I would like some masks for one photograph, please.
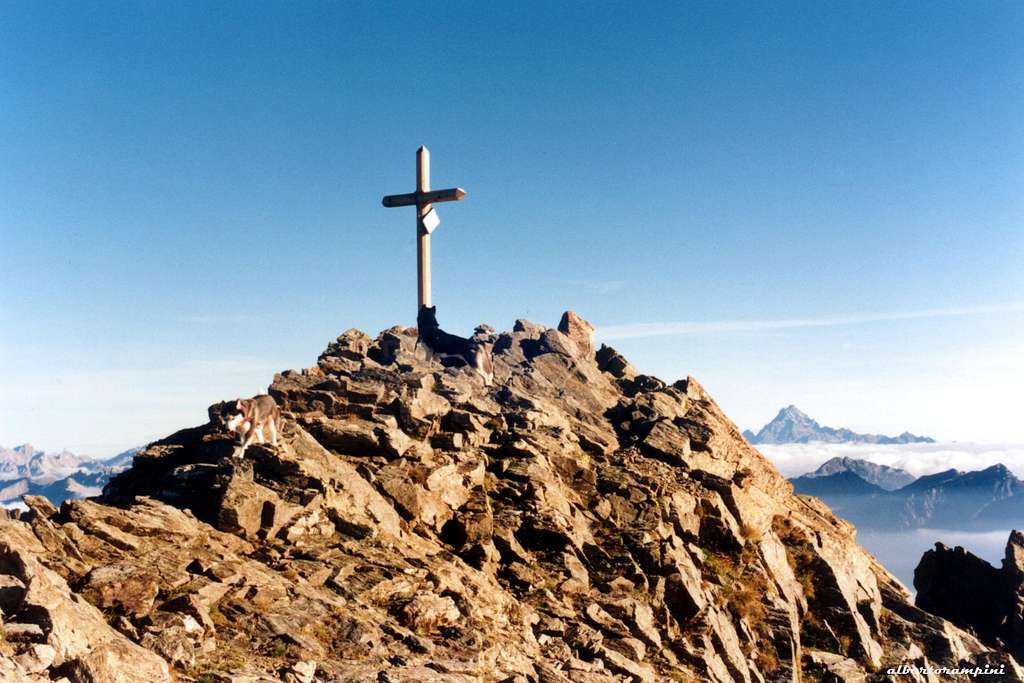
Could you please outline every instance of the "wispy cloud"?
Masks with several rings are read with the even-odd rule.
[[[225,313],[223,314],[198,314],[177,316],[176,321],[180,324],[217,325],[224,324],[244,324],[253,323],[261,321],[264,317],[251,314],[241,314]]]
[[[582,288],[586,293],[599,294],[609,294],[623,289],[627,283],[625,280],[571,280],[567,282],[572,286]]]
[[[763,332],[799,328],[846,326],[876,322],[969,316],[1024,311],[1024,302],[1009,302],[1005,303],[965,307],[957,307],[828,317],[763,320],[649,322],[633,323],[600,327],[597,332],[604,339],[609,340],[679,335],[691,335],[742,332]]]

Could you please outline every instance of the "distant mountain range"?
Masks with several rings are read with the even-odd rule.
[[[816,478],[828,480],[832,475],[849,473],[874,486],[887,491],[897,490],[915,481],[915,477],[904,470],[848,457],[835,457],[825,462],[814,472],[804,475],[801,479],[812,479]]]
[[[1006,466],[999,464],[979,471],[963,472],[953,469],[917,478],[902,470],[850,458],[833,458],[811,473],[790,480],[797,494],[818,496],[837,513],[860,528],[893,530],[926,527],[978,531],[1024,527],[1024,481],[1016,477]]]
[[[82,498],[98,495],[108,480],[115,474],[129,467],[138,448],[128,450],[109,458],[100,460],[74,454],[66,450],[56,453],[49,453],[38,450],[28,443],[12,448],[0,447],[0,505],[9,505],[19,502],[24,495],[42,495],[58,506],[63,500]]]
[[[821,425],[792,404],[779,411],[775,418],[755,434],[749,430],[743,431],[743,436],[752,444],[780,444],[820,442],[827,443],[901,444],[912,443],[933,443],[934,439],[905,432],[895,437],[875,434],[861,434],[845,428],[834,428]]]

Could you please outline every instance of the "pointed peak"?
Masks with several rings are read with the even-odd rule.
[[[807,414],[794,405],[791,404],[779,410],[777,419],[780,418],[792,418],[797,419],[808,418]]]
[[[1000,479],[1014,477],[1013,473],[1011,471],[1005,464],[998,463],[980,471],[979,474],[991,477],[996,477]]]

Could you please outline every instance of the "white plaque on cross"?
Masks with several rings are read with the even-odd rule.
[[[432,233],[440,224],[440,219],[436,210],[431,207],[422,220],[424,228],[428,234]]]

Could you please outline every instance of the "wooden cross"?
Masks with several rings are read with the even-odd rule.
[[[462,188],[454,188],[430,191],[429,149],[421,145],[417,151],[417,189],[413,193],[385,196],[382,201],[383,207],[417,206],[417,244],[418,308],[431,306],[430,235],[440,222],[436,212],[433,207],[433,203],[462,200],[467,194]]]

